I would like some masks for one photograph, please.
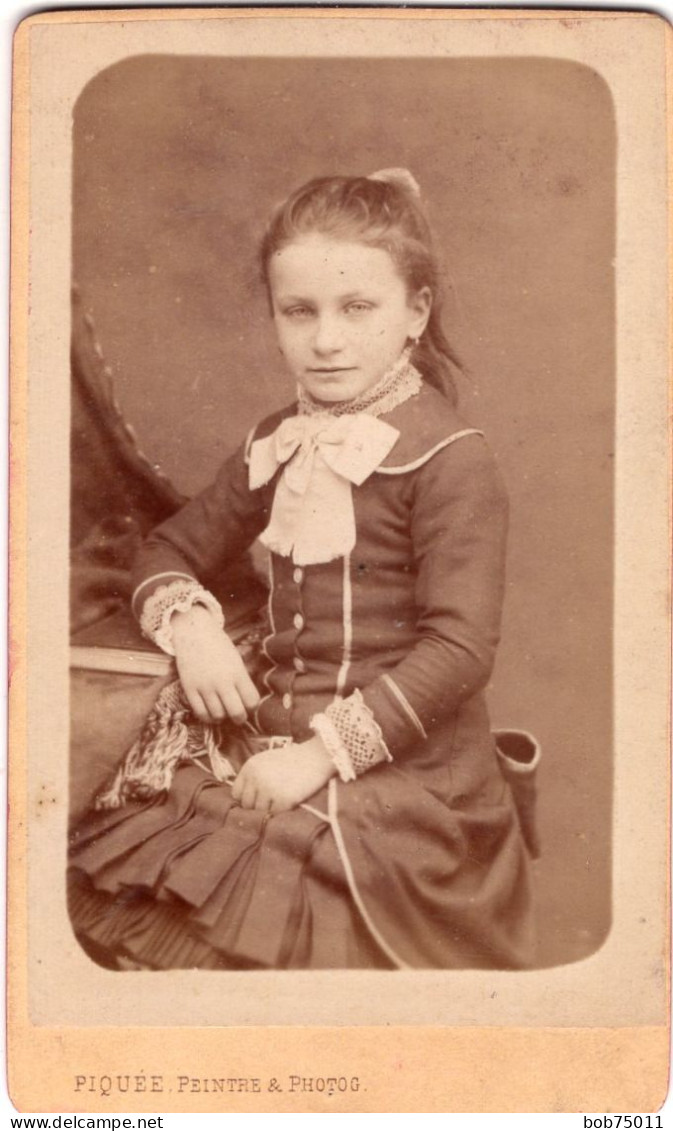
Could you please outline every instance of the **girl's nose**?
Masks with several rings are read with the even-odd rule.
[[[329,354],[340,350],[343,345],[343,335],[342,328],[335,317],[324,315],[317,320],[313,341],[313,347],[316,352],[322,354]]]

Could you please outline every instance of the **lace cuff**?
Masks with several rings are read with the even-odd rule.
[[[167,585],[157,588],[145,602],[140,620],[140,627],[144,635],[150,639],[169,655],[175,655],[170,624],[173,613],[187,611],[195,604],[203,605],[215,618],[221,627],[224,628],[224,617],[219,602],[195,580],[180,577]]]
[[[358,689],[346,699],[339,699],[328,706],[324,713],[317,714],[310,720],[310,726],[322,740],[343,782],[348,782],[383,761],[392,761],[392,757],[386,746],[381,730],[371,711],[365,703]]]

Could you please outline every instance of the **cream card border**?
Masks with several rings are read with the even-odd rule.
[[[37,1097],[39,1090],[19,1054],[28,1036],[44,1051],[49,1033],[88,1062],[103,1042],[112,1064],[131,1045],[147,1073],[156,1032],[167,1064],[187,1041],[208,1060],[237,1034],[237,1049],[274,1046],[277,1066],[288,1062],[287,1040],[313,1063],[321,1043],[371,1066],[366,1040],[389,1049],[422,1048],[435,1066],[451,1051],[462,1062],[492,1042],[506,1059],[507,1040],[520,1051],[533,1036],[551,1065],[564,1062],[553,1055],[554,1029],[570,1050],[582,1038],[605,1050],[605,1065],[617,1064],[631,1047],[651,1048],[650,1069],[661,1074],[666,1022],[667,855],[669,736],[668,374],[669,342],[666,72],[671,30],[660,17],[638,13],[523,11],[267,10],[150,10],[58,12],[24,21],[17,36],[13,164],[12,363],[12,651],[10,911],[10,1009],[16,1078]],[[67,786],[67,520],[71,115],[73,103],[90,77],[120,59],[147,52],[233,56],[488,57],[544,56],[573,60],[596,69],[613,94],[618,136],[617,325],[618,384],[616,465],[614,911],[611,933],[598,953],[577,964],[522,974],[478,971],[234,973],[216,976],[180,971],[123,977],[92,965],[75,943],[66,918],[63,880]],[[269,1026],[355,1026],[298,1031],[289,1038]],[[644,1069],[636,1081],[618,1070],[621,1089],[636,1088],[650,1078]],[[372,1038],[369,1025],[395,1027]],[[580,1087],[578,1066],[566,1085]],[[528,1087],[546,1092],[538,1078]]]

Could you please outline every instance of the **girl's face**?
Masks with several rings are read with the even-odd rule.
[[[315,232],[295,240],[271,257],[268,270],[274,320],[280,347],[291,373],[312,397],[328,403],[352,400],[373,386],[398,360],[408,338],[419,338],[430,315],[431,295],[428,287],[410,295],[388,251],[356,242],[337,240]]]

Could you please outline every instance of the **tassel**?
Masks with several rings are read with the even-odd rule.
[[[293,742],[289,736],[262,736],[249,721],[243,728],[225,720],[220,724],[205,724],[193,719],[179,679],[163,687],[147,718],[140,735],[127,752],[109,783],[95,797],[93,807],[97,810],[115,810],[130,801],[149,802],[170,789],[178,765],[199,758],[207,758],[214,778],[220,782],[232,783],[244,762],[257,752]]]
[[[98,810],[114,809],[131,800],[144,801],[151,800],[170,788],[176,768],[180,762],[207,753],[213,762],[212,751],[217,749],[213,728],[204,724],[187,725],[186,720],[191,713],[178,680],[163,688],[146,721],[140,736],[129,749],[109,786],[96,796],[93,807]]]

